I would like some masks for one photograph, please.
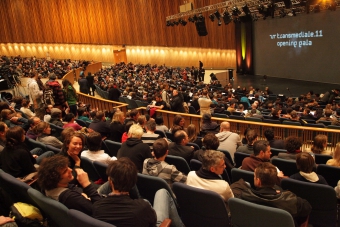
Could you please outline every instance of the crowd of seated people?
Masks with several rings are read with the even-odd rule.
[[[276,144],[273,135],[268,133],[268,142],[259,139],[256,131],[252,129],[247,130],[245,143],[241,147],[241,138],[236,133],[230,132],[230,126],[226,120],[220,126],[220,131],[207,133],[203,140],[191,124],[185,129],[185,118],[177,114],[170,128],[173,137],[172,141],[157,138],[151,145],[149,138],[147,143],[143,139],[143,135],[150,137],[158,126],[162,126],[162,120],[159,116],[155,116],[155,120],[146,115],[141,115],[137,109],[125,113],[116,108],[108,114],[103,110],[91,109],[85,106],[78,106],[77,116],[72,113],[64,114],[65,109],[53,108],[46,107],[46,115],[50,115],[49,123],[57,123],[64,129],[60,138],[62,146],[59,154],[37,150],[29,151],[25,144],[25,137],[24,130],[31,131],[37,141],[58,142],[50,134],[50,127],[34,117],[26,120],[7,105],[0,103],[1,114],[4,124],[0,126],[0,145],[4,145],[4,149],[0,154],[0,168],[14,176],[22,177],[32,172],[36,172],[35,164],[42,164],[38,174],[40,187],[45,190],[46,195],[63,203],[69,208],[77,209],[96,218],[116,225],[127,226],[135,225],[134,221],[137,216],[141,226],[163,222],[164,217],[171,218],[175,226],[183,226],[168,193],[163,190],[156,193],[153,208],[143,200],[132,200],[129,195],[129,191],[136,185],[137,172],[163,178],[170,185],[174,182],[181,182],[191,186],[214,191],[219,194],[228,206],[228,199],[236,196],[254,202],[249,196],[249,188],[243,188],[244,194],[239,195],[239,189],[220,177],[226,168],[233,168],[233,160],[228,160],[223,152],[217,151],[226,139],[233,143],[232,152],[244,152],[251,155],[244,163],[251,171],[255,171],[255,184],[258,188],[255,194],[261,195],[264,186],[269,188],[277,182],[277,177],[285,177],[274,166],[265,164],[270,162],[270,143]],[[148,75],[150,82],[146,81],[147,91],[151,91],[155,84],[151,82],[158,77],[169,77],[168,87],[177,76],[181,76],[175,69],[169,74],[165,67],[150,66],[139,69],[138,66],[122,64],[100,71],[107,74],[104,81],[110,81],[117,69],[120,80],[111,82],[126,86],[138,84],[144,86],[137,78],[143,78],[143,74],[151,70]],[[94,189],[85,171],[81,169],[81,156],[109,164],[108,172],[108,183],[110,192],[106,198],[102,198]],[[197,171],[192,171],[186,176],[170,163],[164,162],[167,155],[179,156],[184,158],[188,164],[193,159],[197,159],[202,162],[202,167]],[[315,164],[307,156],[308,165],[297,162],[300,172],[299,180],[324,180],[309,169]],[[223,109],[228,109],[228,102],[237,100],[238,95],[229,84],[224,91],[228,93],[228,98],[223,98],[222,91],[211,89],[214,101],[225,100],[226,104]],[[106,154],[101,145],[107,139],[122,143],[117,155],[118,161]],[[265,107],[265,101],[256,94],[256,89],[252,89],[248,93],[241,89],[237,90],[250,98],[254,93],[257,100],[250,107],[255,114],[263,114],[261,110]],[[327,150],[327,140],[315,138],[312,152],[321,153]],[[285,105],[276,100],[270,103],[273,107],[274,118],[279,117],[277,113],[284,113]],[[194,95],[195,90],[182,84],[181,90],[177,85],[173,90],[183,92],[182,97],[186,97],[185,93]],[[307,201],[297,200],[304,205],[304,210],[297,214],[291,214],[305,217],[311,211]],[[123,205],[118,208],[136,211],[135,216],[131,217],[126,212],[122,214],[117,211],[119,201]],[[88,128],[77,127],[75,119],[80,119],[88,123]],[[153,96],[143,91],[142,100],[147,101],[153,100]],[[160,207],[168,206],[173,212],[166,214],[161,213]],[[27,163],[14,162],[11,156],[19,156]],[[9,164],[25,168],[11,172]],[[188,146],[188,142],[194,142],[200,149],[196,152],[194,147]],[[269,169],[271,180],[263,176],[269,172],[264,169]],[[91,200],[85,200],[81,193],[85,193]],[[211,119],[211,113],[206,113],[202,116]],[[56,178],[52,179],[48,177],[51,173],[55,173]],[[298,157],[302,156],[298,149],[294,149]],[[334,152],[334,160],[338,159],[338,152]],[[288,152],[288,139],[284,144]],[[159,127],[160,130],[167,131],[164,127]],[[163,92],[165,86],[158,91]],[[292,106],[297,103],[292,100]],[[190,82],[189,75],[186,82]],[[198,90],[195,95],[200,96]],[[19,148],[13,150],[14,145]],[[266,182],[265,186],[259,182]],[[75,188],[72,184],[80,186]],[[291,206],[299,206],[292,203]],[[280,109],[274,107],[278,105]]]

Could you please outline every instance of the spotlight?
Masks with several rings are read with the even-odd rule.
[[[196,21],[192,18],[194,17],[190,17],[189,16],[188,21],[194,23]]]
[[[227,25],[232,21],[232,17],[228,11],[226,9],[222,15],[225,25]]]
[[[222,18],[221,17],[221,15],[217,9],[214,13],[215,17],[218,19]]]
[[[173,24],[177,26],[179,25],[179,22],[178,21],[174,21]]]
[[[182,24],[180,25],[184,26],[188,23],[184,20],[182,19],[179,19],[179,24]]]
[[[209,17],[212,22],[214,22],[215,17],[214,14],[210,14]]]
[[[205,19],[203,15],[201,14],[199,14],[198,19],[198,21],[203,22],[201,21],[205,21]]]
[[[246,5],[242,6],[242,8],[243,12],[247,15],[251,15],[251,12],[247,5]]]
[[[174,27],[173,26],[175,25],[173,21],[172,23],[170,20],[170,26]]]
[[[171,26],[171,22],[169,21],[167,21],[166,24],[166,26],[169,26],[167,27]]]
[[[232,15],[237,16],[241,14],[241,11],[237,8],[239,7],[234,6],[232,9]]]

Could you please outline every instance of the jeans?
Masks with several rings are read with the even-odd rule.
[[[39,164],[40,164],[43,159],[55,155],[54,152],[50,151],[48,151],[44,152],[41,148],[35,148],[30,151],[30,153],[33,155],[38,155],[38,157],[36,159],[36,163]]]
[[[171,196],[167,190],[165,189],[161,189],[157,191],[155,195],[153,209],[155,210],[157,217],[157,226],[158,226],[162,223],[164,219],[168,218],[172,220],[171,225],[173,227],[184,227],[184,225],[181,220],[178,214],[176,206]]]

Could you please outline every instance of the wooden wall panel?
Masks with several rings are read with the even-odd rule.
[[[118,0],[120,1],[109,0],[0,0],[0,14],[2,19],[0,22],[0,27],[4,29],[0,36],[0,43],[60,43],[112,45],[130,45],[176,47],[194,47],[220,49],[235,49],[234,24],[218,26],[216,20],[213,24],[207,17],[211,12],[202,13],[206,18],[206,26],[208,31],[208,35],[204,37],[198,36],[194,23],[189,23],[185,26],[166,27],[166,16],[178,13],[180,4],[184,4],[182,0]],[[195,7],[201,7],[222,2],[219,0],[193,0]]]
[[[203,62],[206,69],[217,68],[236,68],[236,50],[231,50],[196,48],[170,47],[152,46],[126,46],[126,54],[128,62],[140,63],[144,64],[148,63],[157,64],[165,64],[169,66],[178,66],[182,67],[187,66],[198,66],[199,59]],[[19,55],[26,57],[36,56],[38,58],[44,58],[48,55],[54,59],[84,59],[102,62],[113,62],[114,56],[112,51],[121,49],[121,46],[105,45],[70,44],[50,44],[34,43],[30,44],[22,43],[12,43],[7,44],[0,44],[0,55],[15,56]]]

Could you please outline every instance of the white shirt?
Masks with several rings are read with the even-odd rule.
[[[83,157],[85,157],[89,159],[93,162],[93,161],[97,161],[101,162],[105,164],[107,164],[111,161],[117,160],[117,158],[115,157],[110,157],[106,152],[105,154],[104,150],[94,151],[86,150],[81,153],[82,158]]]

